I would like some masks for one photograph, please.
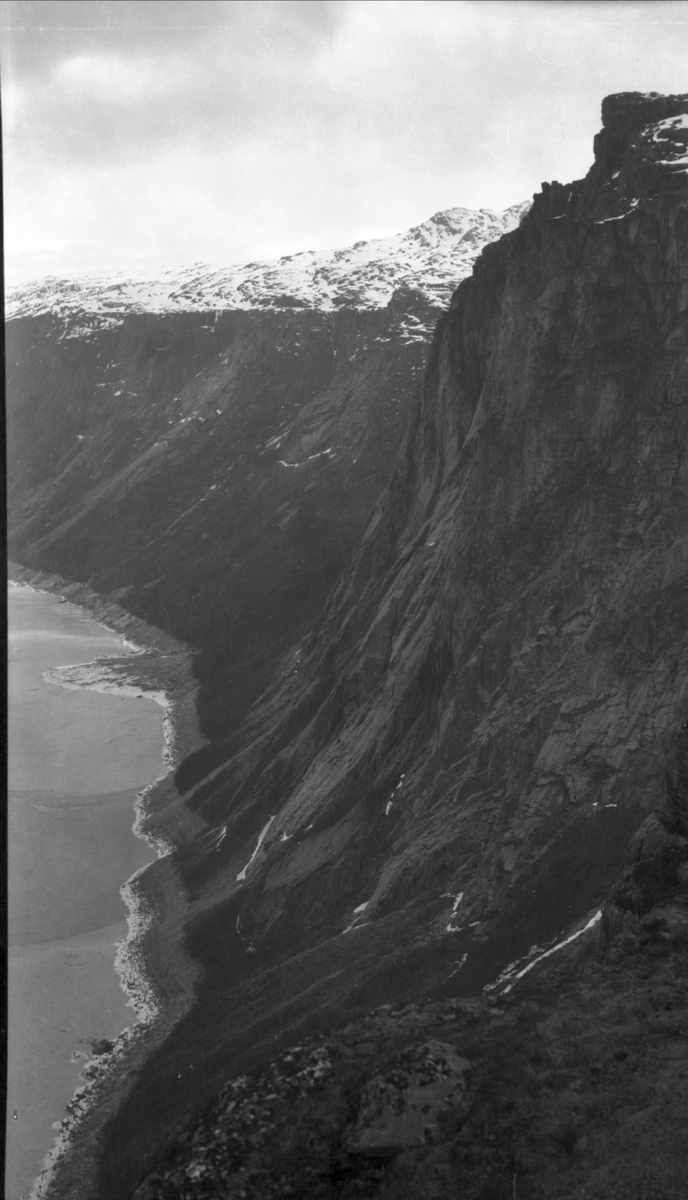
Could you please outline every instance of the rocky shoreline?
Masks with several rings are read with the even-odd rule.
[[[159,1048],[171,1031],[192,1007],[195,995],[194,985],[197,971],[181,948],[181,931],[186,911],[186,905],[171,855],[154,862],[137,880],[137,912],[144,907],[155,916],[142,930],[127,958],[137,962],[137,980],[145,979],[149,992],[145,999],[153,998],[151,1017],[124,1031],[109,1049],[97,1058],[97,1070],[74,1095],[55,1147],[46,1158],[44,1169],[32,1194],[32,1200],[68,1199],[93,1194],[98,1168],[102,1132],[106,1123],[114,1117],[147,1058]]]
[[[193,674],[193,652],[190,647],[164,631],[135,616],[120,606],[113,597],[100,594],[86,584],[70,581],[57,574],[44,572],[9,561],[7,578],[16,583],[59,596],[89,611],[98,623],[123,637],[126,643],[138,651],[136,658],[127,657],[108,659],[108,666],[127,676],[126,683],[136,682],[144,691],[164,690],[169,698],[172,727],[171,740],[167,739],[166,752],[171,766],[206,743],[199,730],[196,706],[198,685]]]
[[[193,1004],[196,968],[183,950],[181,933],[186,912],[185,892],[172,855],[195,819],[185,818],[172,773],[182,758],[202,745],[195,704],[197,684],[192,671],[192,650],[171,636],[126,612],[115,601],[82,584],[10,563],[7,574],[12,582],[61,597],[89,611],[100,624],[124,638],[137,655],[105,660],[91,679],[80,681],[77,668],[65,668],[75,676],[66,686],[92,686],[99,690],[141,689],[143,693],[154,691],[165,709],[165,774],[139,794],[133,814],[134,831],[151,845],[159,857],[124,883],[121,891],[129,908],[128,933],[117,954],[116,970],[137,1011],[137,1023],[99,1053],[97,1048],[83,1072],[84,1083],[73,1096],[54,1147],[49,1153],[31,1196],[37,1199],[87,1192],[97,1169],[99,1132],[128,1090],[127,1082]]]

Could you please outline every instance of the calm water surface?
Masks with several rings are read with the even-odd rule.
[[[10,585],[8,597],[9,627],[9,1026],[6,1195],[11,1200],[28,1195],[76,1087],[93,1041],[113,1038],[135,1019],[114,969],[115,946],[126,935],[126,908],[118,890],[132,873],[155,858],[150,848],[132,833],[135,794],[163,773],[163,709],[151,700],[81,688],[67,689],[42,677],[50,669],[126,653],[123,639],[102,628],[83,610],[52,595]]]

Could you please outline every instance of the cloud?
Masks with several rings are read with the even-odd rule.
[[[101,53],[97,54],[81,54],[67,58],[58,64],[53,77],[54,84],[59,88],[65,89],[78,104],[94,99],[117,105],[139,104],[144,100],[168,94],[176,88],[176,81],[150,57],[125,58],[121,55]]]

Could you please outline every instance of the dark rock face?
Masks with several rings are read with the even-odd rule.
[[[341,1025],[386,1000],[454,1004],[514,969],[514,961],[552,963],[618,927],[650,961],[655,943],[676,968],[683,952],[684,760],[678,734],[688,714],[687,461],[688,164],[682,139],[688,98],[621,97],[608,100],[595,164],[583,182],[546,186],[519,228],[485,250],[437,326],[423,383],[390,482],[314,633],[301,639],[211,771],[180,774],[178,799],[205,826],[176,851],[189,905],[184,945],[204,970],[194,1008],[145,1062],[102,1142],[98,1196],[117,1198],[136,1184],[164,1149],[228,1078],[274,1056],[299,1037]],[[514,1018],[503,1040],[449,1036],[446,1021],[421,1021],[395,1051],[436,1039],[484,1070],[509,1056],[523,1070],[513,1123],[485,1083],[464,1136],[455,1128],[446,1150],[381,1179],[341,1158],[297,1195],[456,1196],[458,1161],[468,1162],[466,1197],[502,1196],[524,1163],[540,1182],[524,1195],[603,1200],[612,1179],[593,1106],[581,1116],[574,1053],[592,1077],[601,1045],[579,1022],[576,1047],[564,1032],[577,1009],[621,1023],[618,983],[642,990],[638,957],[616,979],[613,961],[596,994],[595,969],[586,974],[571,1004],[523,1017],[532,1035],[521,1055]],[[247,1156],[240,1163],[259,1181],[185,1178],[184,1191],[142,1190],[139,1195],[282,1195],[279,1172]],[[331,1148],[356,1124],[356,1103],[336,1092],[336,1114],[319,1144]],[[557,1191],[558,1174],[583,1136],[587,1166]],[[501,1133],[492,1167],[479,1147],[491,1119]],[[678,1198],[679,1177],[670,1162],[659,1193]],[[627,863],[628,841],[643,826],[639,860]],[[638,1029],[626,1011],[634,1055],[641,1053]],[[372,1050],[366,1078],[376,1078],[381,1067]],[[545,1156],[528,1127],[557,1150]],[[557,1093],[553,1112],[541,1089]],[[629,1140],[637,1125],[623,1114]]]

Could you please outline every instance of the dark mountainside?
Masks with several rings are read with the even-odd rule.
[[[193,1005],[163,1037],[144,1037],[80,1128],[48,1194],[57,1197],[281,1197],[462,1197],[467,1200],[677,1200],[685,1195],[688,1056],[688,705],[686,435],[688,264],[688,98],[629,95],[607,98],[593,167],[583,182],[546,185],[518,229],[484,251],[439,323],[393,476],[313,634],[301,638],[233,738],[177,772],[178,793],[161,792],[160,825],[173,840],[188,911],[167,925],[198,969]],[[16,556],[30,565],[69,574],[68,561],[88,562],[87,522],[53,555],[47,500]],[[201,590],[211,577],[189,574],[177,542],[178,575]],[[213,550],[218,572],[228,544]]]
[[[185,769],[196,778],[230,752],[225,743],[270,678],[281,655],[312,627],[390,474],[436,321],[458,280],[466,276],[481,247],[515,225],[524,204],[500,213],[452,208],[397,236],[326,253],[308,253],[216,271],[199,267],[151,281],[50,279],[12,291],[8,334],[10,557],[89,586],[195,648],[201,730],[214,742],[197,763]]]
[[[264,687],[277,658],[312,624],[360,535],[366,517],[388,478],[427,348],[425,325],[440,313],[409,292],[397,294],[386,310],[367,312],[261,311],[193,314],[132,314],[114,329],[99,329],[88,337],[65,337],[70,325],[58,316],[25,317],[9,322],[7,333],[10,555],[24,564],[84,582],[201,651],[195,665],[201,684],[200,715],[203,732],[211,739],[225,739]],[[422,327],[409,337],[412,320]]]

